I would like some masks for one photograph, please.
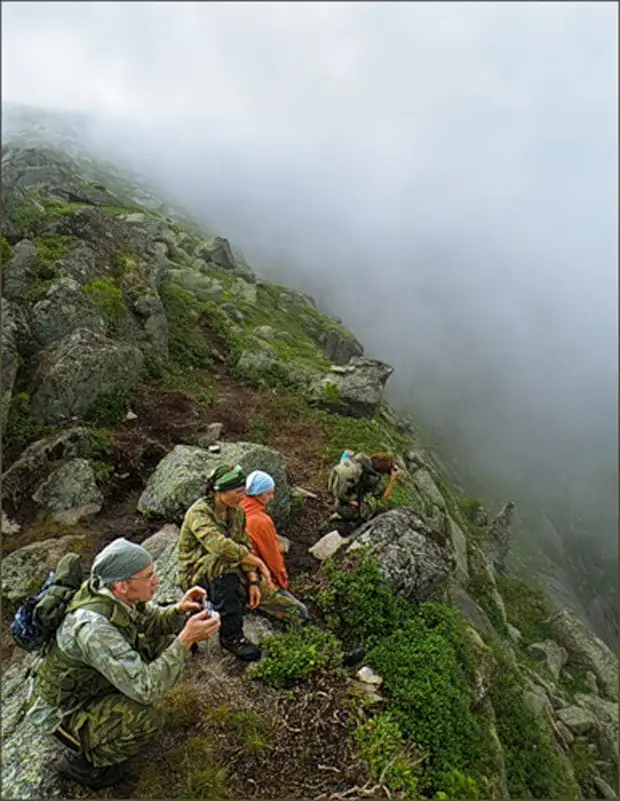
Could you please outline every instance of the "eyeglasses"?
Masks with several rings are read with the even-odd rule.
[[[155,577],[156,579],[156,574],[153,570],[153,572],[143,577],[133,577],[129,580],[131,581],[152,581]]]

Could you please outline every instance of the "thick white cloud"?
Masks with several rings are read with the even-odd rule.
[[[618,7],[613,3],[327,3],[2,3],[2,99],[95,113],[106,122],[110,141],[140,157],[146,166],[267,269],[288,252],[297,264],[296,280],[317,293],[360,332],[372,352],[397,365],[393,384],[438,424],[456,414],[472,462],[523,477],[538,463],[544,463],[548,482],[561,473],[567,441],[585,443],[601,454],[614,441],[617,346]]]

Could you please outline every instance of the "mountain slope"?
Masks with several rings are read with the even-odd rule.
[[[414,423],[397,415],[383,397],[391,367],[365,357],[358,339],[301,292],[260,280],[240,253],[124,174],[83,153],[17,141],[3,146],[2,216],[2,456],[3,536],[3,606],[9,612],[40,583],[64,549],[78,549],[87,558],[119,533],[141,542],[180,517],[200,489],[205,466],[221,458],[272,460],[281,477],[274,517],[291,542],[288,561],[296,590],[333,634],[281,634],[266,642],[267,656],[248,673],[216,651],[205,651],[163,707],[169,723],[165,740],[135,762],[133,785],[121,789],[125,797],[200,797],[227,792],[231,797],[380,797],[386,786],[394,798],[603,796],[617,765],[614,657],[577,618],[552,615],[540,592],[494,570],[497,554],[510,541],[510,508],[491,521],[476,502],[455,498],[440,467],[423,447]],[[330,528],[326,474],[344,447],[367,451],[392,450],[404,476],[372,528],[351,533],[362,550],[343,550],[322,565],[307,551]],[[15,692],[4,703],[4,797],[79,796],[74,787],[59,787],[50,771],[49,749],[24,721],[24,671],[30,660],[12,646],[3,620],[3,646]],[[339,642],[369,647],[368,663],[384,678],[377,698],[338,665]],[[163,598],[174,597],[175,534],[169,531],[158,559]],[[214,753],[212,737],[216,740],[228,760]],[[210,768],[179,770],[186,763]]]

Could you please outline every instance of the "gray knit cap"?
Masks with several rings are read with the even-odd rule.
[[[123,538],[117,538],[103,549],[95,558],[91,570],[91,577],[99,585],[109,585],[115,582],[129,579],[136,574],[145,569],[153,562],[152,556],[142,547]]]

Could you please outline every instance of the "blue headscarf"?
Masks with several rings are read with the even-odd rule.
[[[275,483],[272,477],[267,473],[259,470],[255,470],[248,475],[245,490],[247,495],[252,496],[260,495],[275,488]]]

